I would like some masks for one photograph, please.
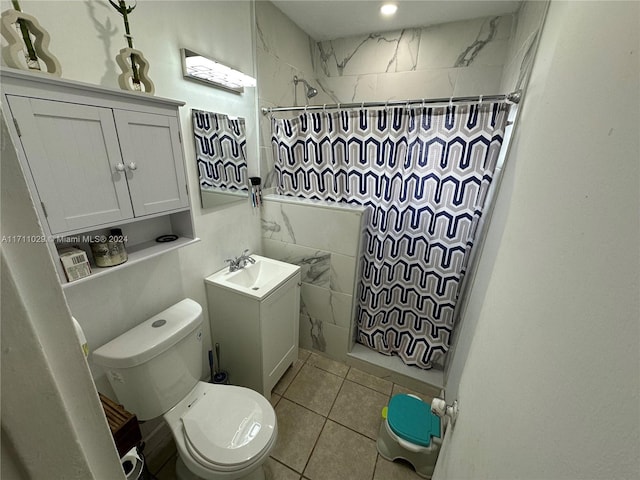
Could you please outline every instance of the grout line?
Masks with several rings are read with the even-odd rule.
[[[305,480],[309,479],[304,474],[317,447],[321,436],[325,429],[328,421],[332,422],[360,436],[369,441],[376,442],[376,440],[360,432],[329,417],[346,382],[348,381],[384,396],[390,399],[393,394],[393,390],[396,384],[403,389],[407,389],[401,385],[391,381],[391,391],[388,393],[384,393],[368,386],[347,378],[350,371],[354,367],[347,365],[348,368],[344,377],[335,373],[308,362],[311,357],[310,354],[305,361],[303,361],[300,368],[287,387],[280,396],[290,402],[314,414],[324,417],[324,421],[318,437],[316,439],[301,473],[289,465],[272,457],[275,460],[287,468],[301,475],[300,480]],[[313,367],[335,376],[341,379],[341,384],[328,412],[326,415],[321,414],[312,410],[306,406],[301,404],[296,401],[291,399],[286,396],[287,391],[307,363],[309,367]],[[376,458],[374,462],[373,471],[371,479],[375,478],[376,471],[380,455],[377,451],[376,446]],[[368,374],[374,377],[381,378],[371,374]]]
[[[308,458],[302,471],[303,476],[307,468],[310,460],[314,453],[317,445],[329,419],[328,417],[334,405],[339,394],[346,379],[346,373],[345,377],[339,377],[342,378],[342,382],[334,399],[330,408],[329,409],[329,413],[324,418],[325,420],[318,436],[315,441]],[[349,369],[347,373],[348,374]],[[327,372],[330,373],[332,372]]]

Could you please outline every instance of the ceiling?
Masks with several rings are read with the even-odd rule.
[[[357,35],[397,30],[413,27],[419,27],[489,16],[500,15],[515,12],[521,1],[497,0],[385,0],[272,0],[272,3],[316,41],[329,40]],[[398,12],[392,18],[385,18],[378,12],[382,3],[394,3],[398,5]]]

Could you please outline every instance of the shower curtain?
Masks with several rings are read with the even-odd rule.
[[[428,369],[447,352],[454,324],[454,310],[477,226],[494,172],[503,137],[508,110],[507,103],[481,103],[472,105],[306,113],[292,119],[272,119],[272,137],[280,194],[364,205],[369,211],[365,234],[357,310],[357,341],[386,355],[398,355],[406,364]]]
[[[192,115],[196,155],[201,188],[214,187],[231,190],[247,190],[246,179],[246,139],[244,119],[240,118],[231,118],[226,115],[192,109]]]

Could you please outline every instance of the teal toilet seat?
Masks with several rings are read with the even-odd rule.
[[[432,437],[441,438],[441,432],[440,418],[432,413],[430,405],[415,397],[405,394],[399,394],[392,397],[389,403],[387,413],[387,422],[392,431],[399,437],[407,441],[420,446],[426,447],[430,446]]]

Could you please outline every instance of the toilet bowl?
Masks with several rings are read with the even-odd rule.
[[[120,402],[143,421],[162,416],[172,431],[179,455],[176,467],[177,477],[182,480],[264,480],[262,465],[268,458],[277,438],[277,420],[272,406],[266,398],[251,389],[228,385],[209,384],[200,380],[203,368],[202,341],[202,308],[191,299],[185,299],[92,352],[94,362],[105,367],[106,375]]]

